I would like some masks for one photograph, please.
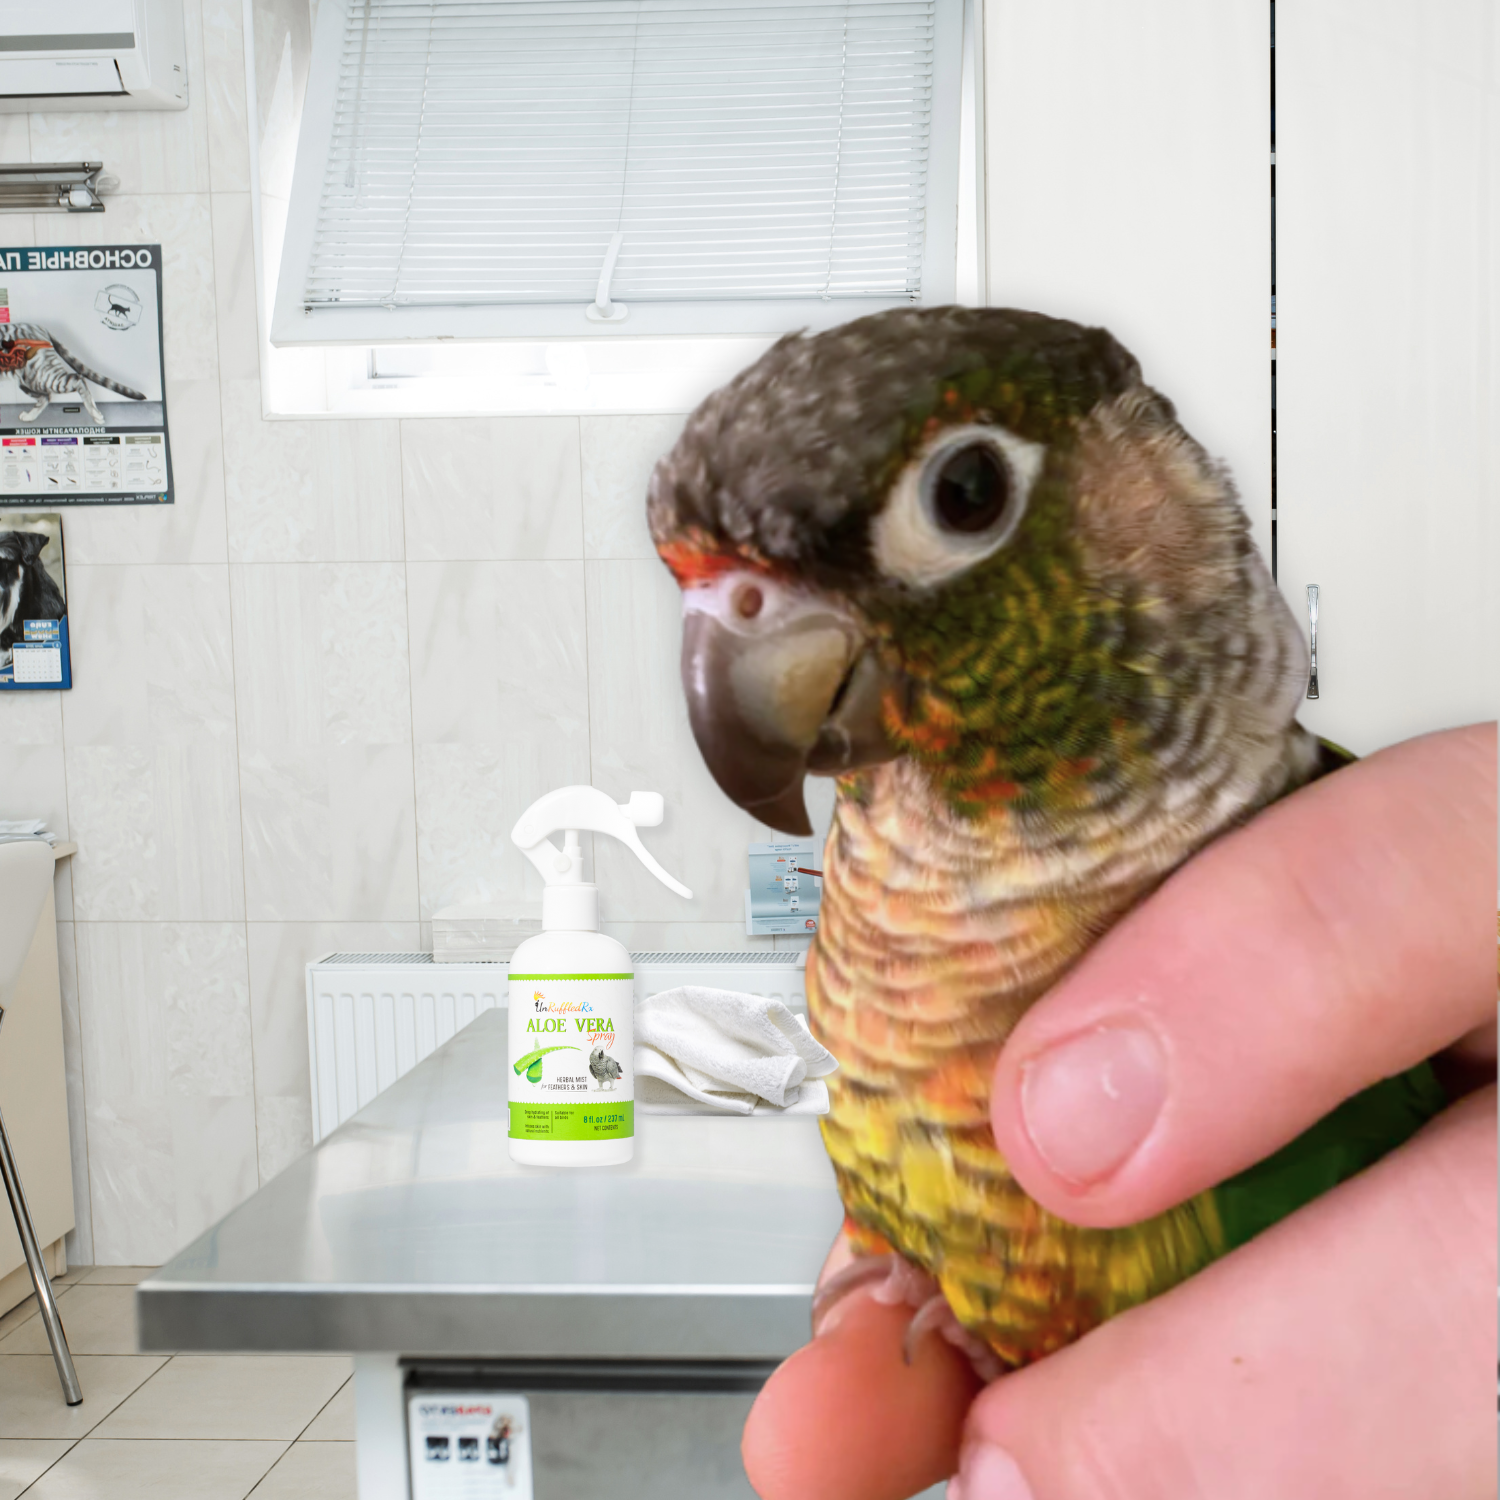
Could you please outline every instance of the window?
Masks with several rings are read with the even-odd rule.
[[[329,357],[329,389],[375,391],[413,378],[422,359],[368,346],[451,339],[527,340],[531,347],[486,368],[514,384],[617,380],[632,362],[593,351],[583,363],[547,348],[554,340],[763,339],[797,327],[819,328],[886,307],[955,300],[962,218],[972,234],[982,216],[960,203],[960,135],[978,131],[972,86],[962,99],[964,0],[321,0],[271,330],[273,344],[359,344],[358,358]],[[460,378],[468,361],[453,350],[428,362]],[[972,136],[966,178],[977,181]]]

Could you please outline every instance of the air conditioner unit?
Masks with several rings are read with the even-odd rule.
[[[178,110],[187,108],[187,76],[182,0],[53,0],[0,0],[0,112],[106,109]]]

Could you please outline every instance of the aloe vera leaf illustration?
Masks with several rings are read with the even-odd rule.
[[[580,1050],[575,1046],[558,1045],[535,1050],[518,1059],[513,1065],[514,1072],[519,1075],[525,1070],[530,1077],[530,1069],[534,1066],[539,1064],[541,1059],[548,1053],[558,1050]],[[532,1077],[531,1081],[538,1081]]]
[[[526,1076],[528,1081],[535,1084],[540,1082],[543,1076],[544,1058],[539,1058],[527,1069]]]

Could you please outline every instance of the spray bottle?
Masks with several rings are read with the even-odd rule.
[[[514,1161],[531,1165],[588,1166],[624,1163],[633,1157],[633,1025],[634,979],[629,952],[620,942],[598,931],[597,885],[583,881],[579,833],[586,830],[619,838],[663,884],[686,899],[693,893],[666,873],[643,845],[636,828],[661,824],[664,798],[655,792],[633,792],[625,805],[590,786],[568,786],[541,797],[519,819],[510,836],[543,877],[542,933],[525,940],[512,955],[509,980],[509,1152]],[[565,834],[561,850],[549,837],[559,831]]]

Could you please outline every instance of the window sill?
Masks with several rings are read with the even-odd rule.
[[[366,418],[679,413],[692,410],[705,397],[759,357],[774,342],[768,338],[619,340],[560,344],[481,343],[292,349],[263,348],[268,367],[266,418]]]

